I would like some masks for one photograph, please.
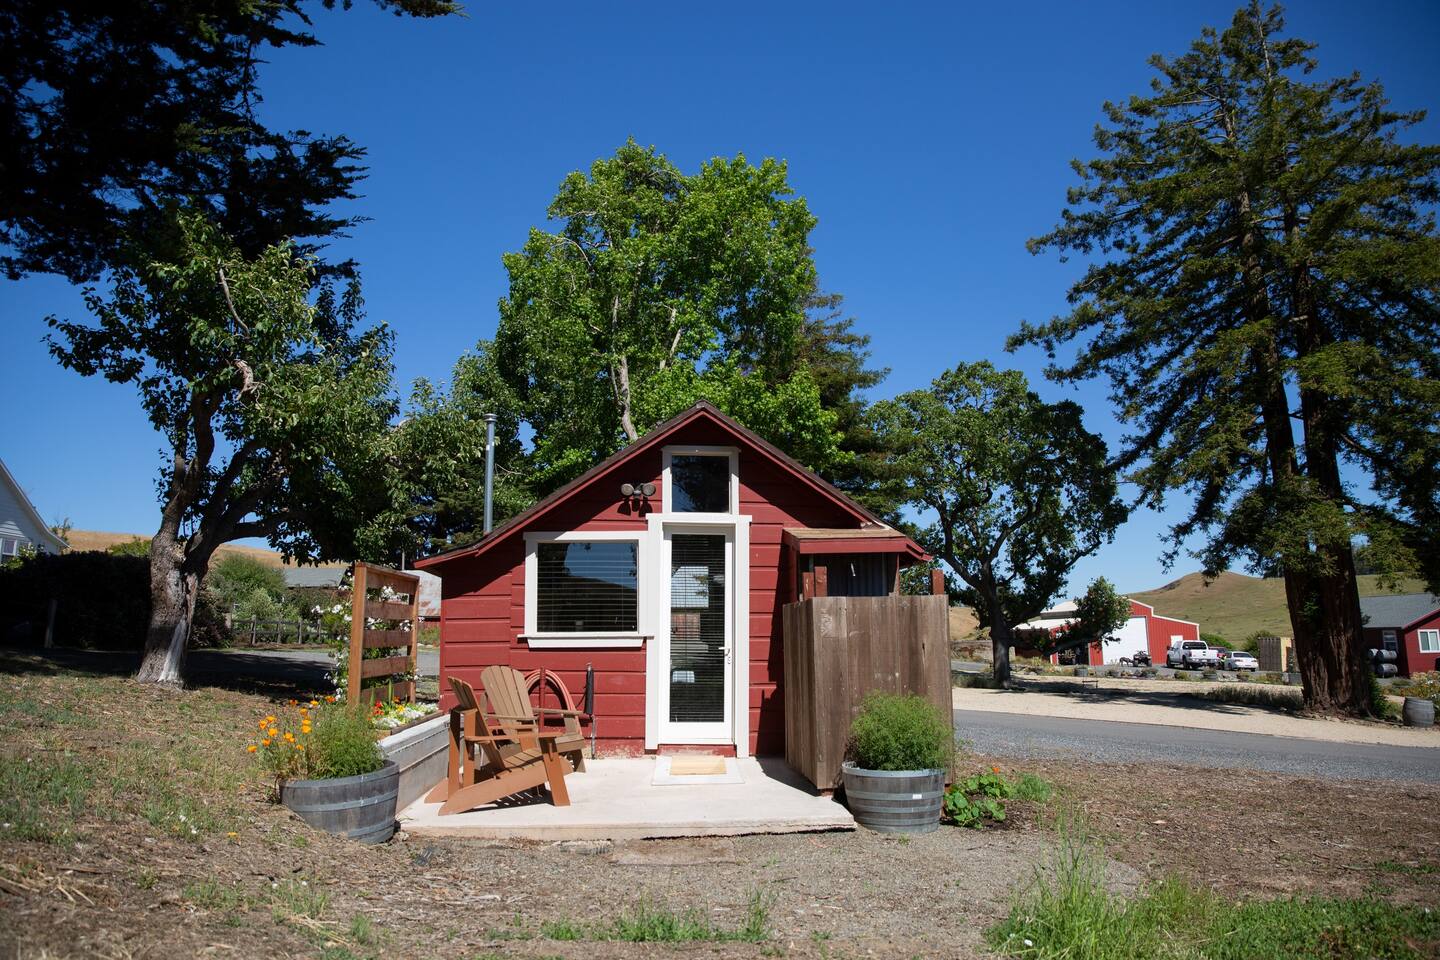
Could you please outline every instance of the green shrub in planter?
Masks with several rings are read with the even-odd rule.
[[[314,780],[355,776],[379,770],[384,763],[369,712],[362,707],[352,707],[337,704],[320,710],[316,718],[310,740],[313,753],[310,775]]]
[[[898,695],[871,692],[864,700],[851,728],[850,753],[855,766],[868,770],[891,771],[949,769],[955,750],[953,726],[949,718],[933,704],[918,695]]]
[[[852,759],[841,766],[846,803],[858,824],[878,831],[896,833],[926,833],[938,828],[946,769],[952,765],[955,749],[953,728],[948,715],[920,696],[873,693],[866,697],[852,724],[849,754]]]

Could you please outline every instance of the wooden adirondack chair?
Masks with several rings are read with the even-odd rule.
[[[485,668],[480,675],[484,694],[482,704],[488,702],[490,712],[486,717],[494,733],[497,729],[513,735],[518,739],[526,739],[531,730],[545,731],[541,721],[548,716],[564,717],[564,733],[557,736],[557,750],[569,759],[575,771],[585,772],[584,753],[585,739],[579,723],[582,711],[545,707],[535,707],[531,702],[525,674],[506,666],[497,665]]]
[[[486,721],[480,700],[467,682],[452,676],[451,683],[459,704],[450,711],[451,737],[448,776],[425,798],[430,802],[443,801],[439,814],[444,815],[462,812],[548,784],[552,803],[557,806],[570,805],[564,779],[569,763],[556,746],[564,734],[540,732],[536,723],[526,729],[518,722],[511,721],[505,729],[493,727]]]

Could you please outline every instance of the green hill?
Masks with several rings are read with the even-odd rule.
[[[1257,578],[1226,571],[1208,585],[1200,573],[1192,573],[1157,589],[1126,594],[1132,598],[1153,606],[1157,613],[1197,622],[1203,632],[1219,634],[1234,644],[1258,631],[1287,636],[1292,634],[1286,604],[1283,580],[1276,578]],[[1369,596],[1390,592],[1379,587],[1376,576],[1367,575],[1359,577],[1360,595]],[[1401,582],[1399,593],[1423,592],[1425,586],[1420,580],[1408,579]]]

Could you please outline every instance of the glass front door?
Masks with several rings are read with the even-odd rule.
[[[665,674],[662,684],[662,743],[733,743],[730,720],[732,683],[732,581],[733,534],[729,532],[697,532],[667,529],[665,536],[668,582],[665,648],[660,652]]]

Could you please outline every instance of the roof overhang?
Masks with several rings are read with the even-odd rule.
[[[915,562],[930,560],[930,556],[911,539],[893,528],[883,527],[841,528],[786,528],[782,533],[783,543],[801,555],[875,554],[904,554]]]

